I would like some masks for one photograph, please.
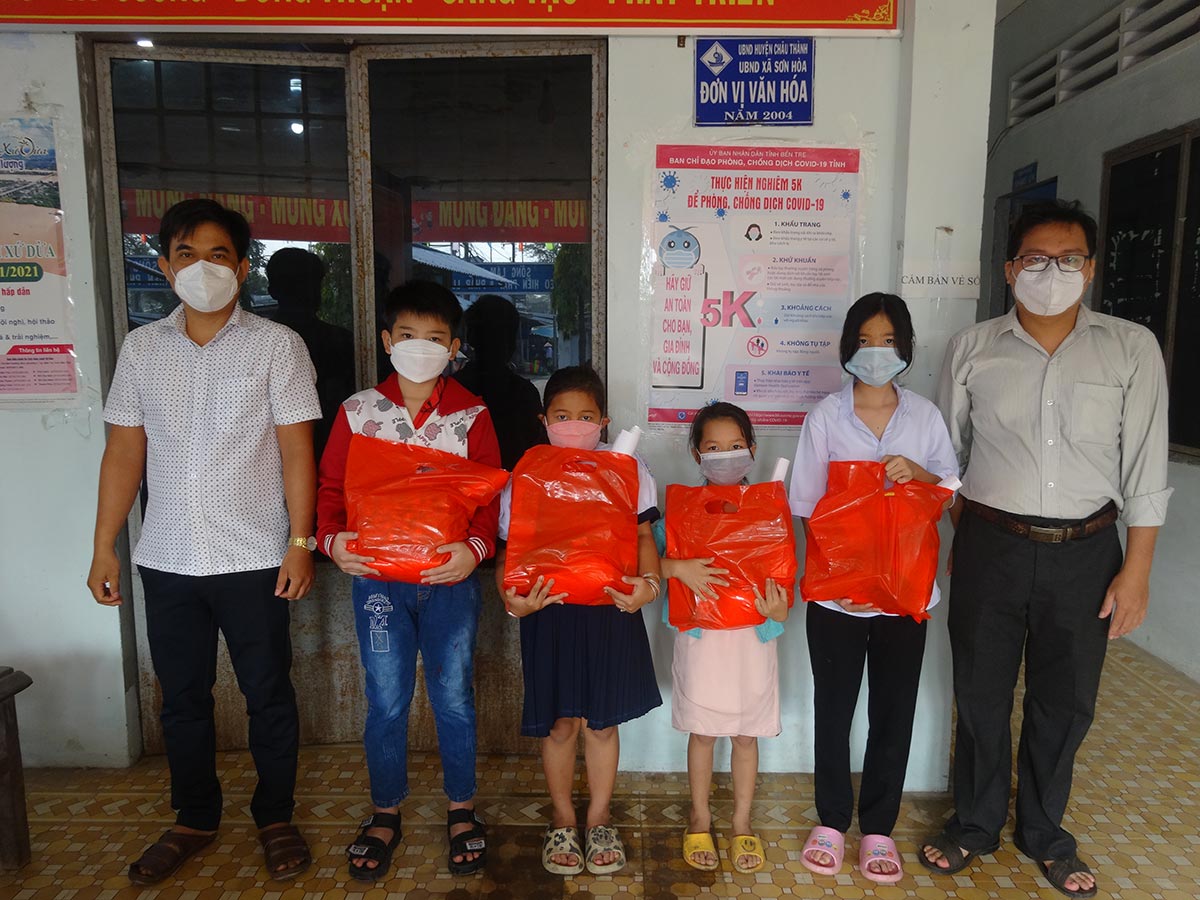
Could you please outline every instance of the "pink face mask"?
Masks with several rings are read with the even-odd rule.
[[[599,443],[601,431],[601,426],[597,423],[580,420],[566,420],[547,423],[547,433],[551,444],[556,447],[586,450],[594,450]]]

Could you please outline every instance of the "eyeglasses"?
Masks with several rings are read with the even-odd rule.
[[[1010,261],[1015,263],[1019,262],[1023,270],[1034,272],[1040,272],[1046,270],[1052,261],[1056,264],[1059,270],[1065,273],[1079,272],[1083,269],[1090,257],[1085,255],[1073,254],[1054,257],[1040,254],[1030,254],[1015,257]]]

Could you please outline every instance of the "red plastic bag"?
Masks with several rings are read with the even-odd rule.
[[[539,576],[554,580],[553,593],[567,592],[566,603],[585,605],[612,604],[603,588],[609,586],[628,594],[629,586],[621,577],[637,575],[637,527],[638,472],[636,459],[626,454],[603,451],[587,451],[542,445],[529,449],[514,469],[509,533],[505,567],[504,588],[516,588],[518,594],[526,596]]]
[[[870,461],[834,461],[829,464],[827,490],[809,520],[805,573],[800,586],[805,601],[849,599],[859,603],[869,603],[886,612],[911,616],[918,622],[929,618],[926,610],[936,575],[939,551],[938,523],[952,490],[916,480],[887,487],[884,464]]]
[[[435,552],[440,545],[467,540],[470,520],[478,508],[491,502],[505,486],[509,473],[439,450],[355,434],[351,437],[346,466],[344,485],[348,530],[358,532],[358,538],[346,542],[349,552],[375,558],[369,566],[379,571],[379,579],[419,584],[422,572],[448,562],[450,554]]]
[[[726,587],[716,587],[717,599],[698,596],[679,580],[668,579],[669,621],[676,628],[732,629],[761,624],[766,620],[755,608],[754,584],[762,591],[769,577],[791,594],[798,568],[794,542],[792,517],[783,483],[774,481],[759,484],[692,487],[669,485],[666,492],[666,544],[668,557],[675,559],[714,559],[713,566],[730,570],[723,578],[731,583]]]

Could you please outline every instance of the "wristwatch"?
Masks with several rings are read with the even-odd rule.
[[[301,548],[311,552],[315,551],[317,547],[317,542],[315,536],[303,537],[294,536],[289,538],[288,546]]]

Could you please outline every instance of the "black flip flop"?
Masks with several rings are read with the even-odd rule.
[[[944,831],[922,843],[917,854],[918,860],[927,870],[940,875],[952,875],[961,871],[971,864],[976,857],[994,852],[1000,846],[998,842],[988,847],[973,851],[962,852],[956,841]],[[942,867],[927,858],[924,851],[924,847],[931,847],[939,851],[949,863],[949,867]]]
[[[374,882],[384,877],[389,870],[392,856],[402,837],[400,814],[381,813],[377,812],[363,822],[354,843],[347,848],[349,874],[353,879],[365,882]],[[370,828],[387,828],[393,830],[392,839],[386,843],[379,838],[366,834]],[[355,860],[375,861],[377,866],[358,865]]]

